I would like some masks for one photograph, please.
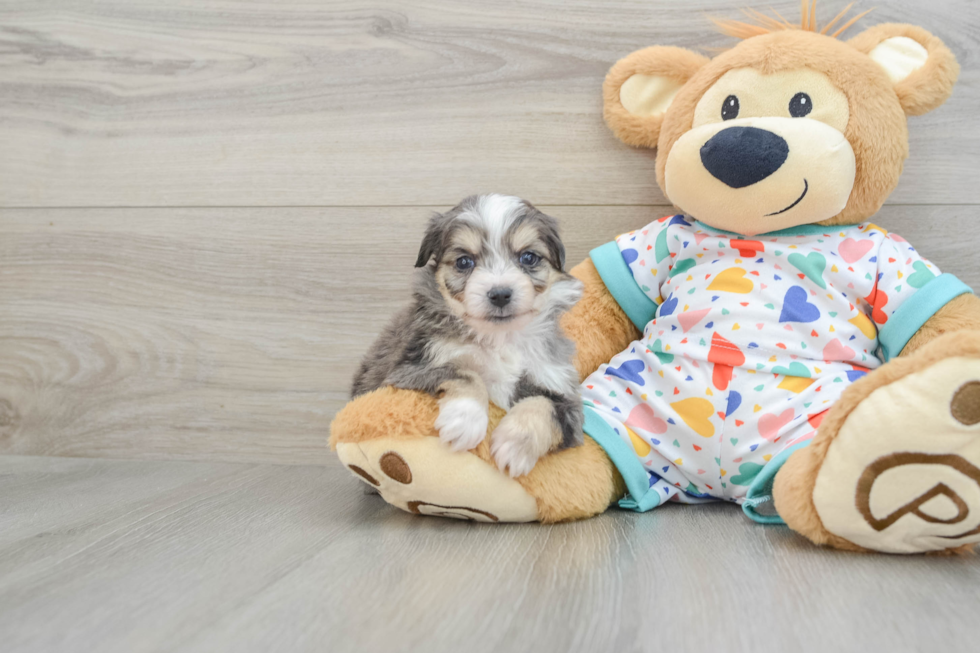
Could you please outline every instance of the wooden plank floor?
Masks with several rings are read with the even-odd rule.
[[[354,652],[415,650],[487,652],[702,651],[967,651],[976,645],[980,604],[980,558],[896,557],[850,554],[815,548],[782,527],[756,526],[732,506],[671,506],[643,515],[615,511],[585,522],[562,525],[483,525],[409,516],[366,494],[338,464],[310,466],[145,461],[141,462],[0,456],[0,638],[5,652],[71,651],[77,653],[309,651]]]

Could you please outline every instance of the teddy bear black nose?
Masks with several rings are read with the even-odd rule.
[[[787,159],[789,152],[789,146],[783,138],[772,132],[754,127],[730,127],[719,132],[702,147],[700,152],[703,165],[716,178],[732,188],[740,189],[764,180],[778,170]]]

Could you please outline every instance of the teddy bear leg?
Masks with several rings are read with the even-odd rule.
[[[816,543],[851,550],[870,550],[894,553],[920,553],[971,549],[980,539],[980,332],[962,331],[941,336],[910,355],[896,359],[854,384],[831,410],[811,445],[794,453],[774,477],[773,498],[777,512],[790,527]]]
[[[359,479],[373,486],[389,504],[411,513],[487,522],[553,522],[584,518],[603,512],[611,503],[625,494],[625,486],[610,460],[596,443],[587,437],[584,445],[543,457],[528,475],[514,479],[497,469],[490,455],[489,438],[469,452],[454,452],[441,442],[433,426],[438,410],[435,399],[417,392],[384,388],[355,399],[339,413],[331,426],[331,444],[343,464]],[[498,407],[491,406],[489,434],[504,414]]]

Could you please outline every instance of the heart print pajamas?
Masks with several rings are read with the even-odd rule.
[[[603,446],[626,480],[630,496],[619,503],[624,507],[644,511],[670,500],[687,503],[720,500],[738,502],[750,517],[762,522],[780,522],[771,504],[772,478],[791,452],[809,442],[827,411],[851,383],[900,353],[913,334],[948,301],[971,290],[952,275],[942,275],[905,240],[870,223],[843,227],[803,226],[749,238],[720,231],[682,216],[671,216],[621,236],[590,254],[605,285],[643,334],[641,338],[582,383],[587,433]]]

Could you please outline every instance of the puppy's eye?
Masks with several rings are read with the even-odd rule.
[[[540,256],[533,252],[529,251],[524,251],[520,256],[519,260],[521,265],[527,267],[532,267],[536,265],[540,260]]]
[[[813,109],[813,104],[809,95],[801,92],[795,95],[789,103],[789,111],[791,116],[795,118],[806,117]]]
[[[730,95],[724,101],[721,114],[724,121],[731,120],[735,118],[739,115],[740,105],[738,98],[734,95]]]
[[[458,271],[466,271],[472,269],[475,265],[475,261],[471,257],[467,256],[461,256],[455,260],[455,266]]]

